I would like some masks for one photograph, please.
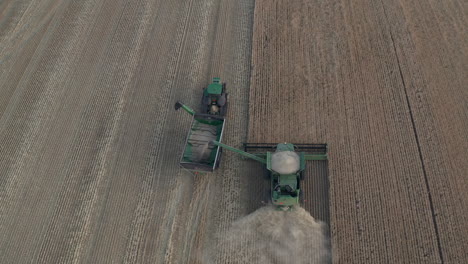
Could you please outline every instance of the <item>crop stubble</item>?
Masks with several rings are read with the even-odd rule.
[[[254,28],[248,138],[250,142],[276,142],[329,143],[330,221],[333,261],[346,263],[351,260],[357,263],[404,262],[418,263],[437,262],[466,262],[467,229],[463,225],[466,220],[467,155],[466,76],[466,19],[463,7],[455,1],[418,3],[411,1],[364,1],[356,2],[334,1],[261,1],[256,2]],[[320,176],[319,168],[310,170],[317,170],[317,175],[306,175],[305,189],[309,191],[327,188],[326,181],[306,181]],[[327,212],[305,202],[314,217],[325,220]],[[314,202],[327,203],[327,193]]]
[[[179,169],[178,162],[191,117],[172,109],[176,99],[198,108],[202,89],[216,75],[228,83],[230,97],[228,118],[224,141],[234,145],[246,139],[253,1],[96,1],[8,1],[0,4],[2,16],[0,80],[0,200],[0,263],[41,262],[114,262],[193,263],[212,258],[206,249],[212,246],[217,235],[221,235],[235,219],[257,208],[255,193],[245,191],[254,178],[249,170],[251,166],[232,153],[225,153],[222,168],[216,173],[194,177]],[[222,260],[228,249],[217,253]]]

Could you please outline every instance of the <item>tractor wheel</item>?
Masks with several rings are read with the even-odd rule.
[[[226,116],[228,107],[228,103],[227,100],[228,94],[226,93],[227,94],[222,94],[220,98],[221,99],[223,97],[225,98],[222,106],[220,106],[221,110],[220,108],[220,115],[222,116]],[[220,99],[218,102],[218,105],[220,105],[220,101],[221,101]]]
[[[226,116],[227,112],[227,108],[228,104],[226,103],[225,102],[224,106],[221,107],[220,111],[220,115],[224,117]]]
[[[205,96],[204,91],[201,99],[202,108],[204,111],[202,112],[205,112],[205,110],[210,103],[210,98],[209,96]]]
[[[222,93],[219,97],[217,102],[218,106],[222,107],[223,106],[226,104],[227,100],[227,95],[226,93]]]

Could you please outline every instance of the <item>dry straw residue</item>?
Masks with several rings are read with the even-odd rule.
[[[302,208],[298,207],[291,211],[278,211],[272,206],[266,206],[243,218],[233,223],[229,230],[219,240],[211,255],[211,263],[220,263],[221,260],[231,263],[326,263],[330,262],[330,254],[328,240],[324,231],[326,227],[325,224],[317,221],[306,211]]]

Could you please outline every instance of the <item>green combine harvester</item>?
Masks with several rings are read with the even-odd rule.
[[[271,202],[281,210],[289,210],[300,203],[301,191],[300,185],[301,181],[304,177],[304,172],[306,168],[306,161],[311,160],[327,160],[327,144],[300,144],[282,143],[278,144],[270,143],[244,143],[244,151],[229,146],[213,140],[214,145],[224,148],[242,155],[245,157],[255,160],[265,165],[267,170],[268,178],[270,178],[271,188]]]
[[[289,210],[300,203],[301,191],[301,181],[304,177],[304,172],[306,168],[306,160],[327,160],[327,144],[321,144],[261,143],[245,143],[243,151],[221,143],[224,127],[227,102],[227,95],[225,91],[225,84],[221,84],[219,78],[214,78],[213,83],[204,89],[202,100],[202,113],[197,113],[189,107],[178,101],[175,105],[175,109],[183,109],[193,117],[191,128],[186,139],[185,146],[180,162],[181,167],[195,174],[212,172],[219,167],[223,148],[230,150],[248,158],[258,161],[266,166],[267,175],[271,183],[271,202],[281,210]]]

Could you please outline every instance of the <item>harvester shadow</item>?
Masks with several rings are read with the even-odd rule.
[[[249,214],[266,205],[271,203],[270,200],[270,181],[267,176],[267,171],[264,165],[256,161],[245,159],[242,164],[248,169],[246,174],[241,179],[241,183],[243,187],[241,195],[242,203],[246,206],[245,211]]]

